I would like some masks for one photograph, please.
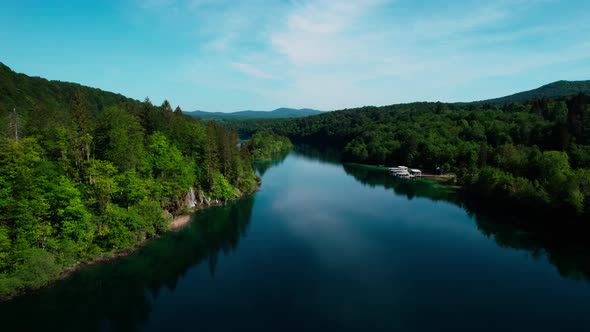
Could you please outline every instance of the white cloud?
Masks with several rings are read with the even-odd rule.
[[[344,0],[342,1],[308,1],[295,7],[287,16],[285,27],[272,33],[270,37],[270,43],[276,52],[287,57],[291,64],[298,65],[337,63],[349,58],[356,48],[362,47],[362,37],[355,32],[356,24],[365,14],[378,5],[379,1],[354,1]]]
[[[391,14],[408,3],[375,2],[371,3],[347,2],[343,7],[333,6],[323,1],[312,1],[291,13],[285,27],[272,35],[271,41],[278,53],[284,55],[292,66],[292,89],[282,91],[279,100],[292,98],[335,108],[384,103],[407,102],[417,100],[451,100],[452,88],[472,81],[501,76],[509,77],[537,68],[587,57],[590,53],[577,43],[560,43],[561,37],[579,33],[574,26],[563,27],[563,22],[536,21],[527,16],[532,7],[541,3],[537,1],[524,1],[519,3],[499,1],[482,6],[478,3],[461,3],[462,8],[453,8],[448,11],[434,11],[421,15],[388,17],[381,12],[387,9]],[[542,48],[524,38],[553,39],[554,48]],[[561,33],[548,34],[548,29],[559,28]],[[578,29],[588,29],[587,24],[578,25]]]
[[[590,33],[590,23],[569,15],[567,21],[556,16],[554,20],[533,19],[530,15],[537,9],[552,5],[550,1],[523,0],[519,1],[496,0],[483,4],[477,1],[435,2],[422,7],[416,2],[408,0],[338,0],[301,0],[286,2],[274,1],[150,0],[151,5],[180,8],[196,28],[198,55],[187,64],[200,70],[185,70],[197,73],[200,84],[210,84],[218,88],[238,89],[253,93],[267,104],[334,109],[372,104],[385,104],[418,100],[450,100],[457,97],[454,87],[465,87],[471,82],[481,82],[491,77],[512,77],[531,70],[590,56],[590,51],[579,37]],[[243,108],[260,108],[255,105],[243,105]]]
[[[244,73],[258,78],[267,79],[276,79],[276,77],[275,76],[260,69],[250,64],[237,62],[232,62],[230,65],[235,68]]]

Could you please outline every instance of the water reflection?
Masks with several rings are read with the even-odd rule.
[[[361,183],[373,187],[378,186],[393,190],[396,194],[406,196],[409,200],[417,196],[427,198],[434,201],[446,201],[458,204],[460,202],[455,190],[449,187],[438,184],[432,181],[419,179],[413,180],[408,180],[398,179],[388,174],[386,170],[374,168],[368,166],[353,164],[344,164],[343,167],[346,173],[354,178]]]
[[[586,231],[582,232],[578,229],[559,229],[535,228],[535,223],[525,229],[524,225],[531,225],[531,220],[527,221],[509,214],[505,211],[498,211],[492,207],[479,204],[475,202],[466,200],[459,195],[456,190],[429,180],[400,180],[391,176],[384,170],[373,167],[355,164],[341,164],[339,152],[328,147],[318,148],[307,145],[296,145],[292,153],[308,159],[336,165],[341,165],[346,173],[362,184],[371,187],[382,187],[393,190],[396,195],[405,196],[410,200],[416,197],[421,198],[426,198],[433,201],[444,201],[461,207],[475,220],[477,228],[482,234],[492,238],[498,246],[518,250],[523,250],[529,253],[531,257],[538,258],[545,255],[550,263],[555,266],[561,276],[577,280],[590,281],[590,247],[587,240]],[[284,159],[269,164],[265,171],[274,166],[282,164]],[[541,220],[535,221],[547,228],[547,224]]]
[[[254,167],[260,176],[264,176],[264,175],[270,168],[278,166],[283,163],[285,159],[288,156],[289,152],[289,151],[285,152],[274,155],[272,159],[268,160],[264,160],[254,161],[253,163]]]
[[[554,265],[561,276],[580,281],[590,282],[590,250],[587,239],[586,232],[582,233],[578,231],[569,229],[565,230],[553,229],[541,231],[540,230],[526,231],[479,213],[474,213],[478,230],[487,236],[493,238],[497,245],[501,247],[527,251],[532,257],[537,258],[545,255],[550,263]]]
[[[313,146],[305,144],[298,144],[293,147],[293,152],[297,155],[311,160],[320,161],[324,163],[335,164],[341,165],[341,159],[342,155],[339,150],[333,147],[327,145],[319,146]]]
[[[584,232],[570,229],[537,229],[533,227],[522,228],[514,226],[527,224],[513,216],[504,214],[493,213],[493,209],[465,201],[452,189],[427,180],[399,180],[391,176],[384,171],[362,165],[350,164],[344,164],[343,167],[346,173],[365,185],[373,187],[378,186],[393,190],[396,194],[405,196],[409,199],[416,197],[426,198],[435,201],[445,201],[459,206],[466,210],[469,215],[475,219],[478,230],[483,234],[493,239],[498,246],[518,250],[524,250],[537,259],[545,255],[550,263],[555,265],[561,276],[577,280],[590,281],[590,248]],[[541,224],[548,225],[539,220],[535,220]]]
[[[139,253],[111,264],[102,264],[80,271],[66,280],[61,281],[51,288],[0,305],[0,312],[2,316],[2,328],[6,331],[95,331],[102,330],[125,331],[135,331],[149,318],[151,310],[151,298],[157,298],[164,287],[172,291],[191,268],[206,261],[213,278],[219,257],[231,253],[237,249],[240,238],[244,235],[249,225],[254,195],[223,207],[217,207],[198,213],[190,226],[179,232],[168,234],[142,248]],[[25,319],[33,313],[35,319]]]
[[[261,177],[271,168],[281,165],[285,160],[289,154],[293,154],[301,158],[302,158],[314,161],[319,161],[330,164],[341,165],[340,159],[341,155],[339,151],[331,147],[325,146],[319,147],[303,144],[298,144],[293,146],[292,150],[274,155],[272,159],[268,160],[261,160],[253,162],[254,167]]]
[[[135,256],[86,270],[36,295],[0,305],[1,326],[8,331],[76,331],[80,330],[149,331],[175,330],[338,331],[384,330],[417,331],[445,330],[460,331],[484,330],[558,330],[561,323],[572,322],[589,326],[584,310],[590,305],[590,287],[561,278],[551,268],[555,265],[561,274],[577,280],[588,280],[588,255],[580,234],[574,242],[565,234],[524,231],[511,226],[500,216],[491,216],[482,209],[467,204],[454,191],[427,181],[398,181],[385,172],[357,165],[343,165],[332,157],[305,147],[295,149],[287,159],[269,163],[263,172],[277,165],[282,166],[266,174],[264,190],[251,197],[231,205],[200,212],[189,228],[154,241]],[[532,263],[528,256],[541,261]]]

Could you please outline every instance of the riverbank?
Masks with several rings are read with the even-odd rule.
[[[181,215],[176,217],[170,222],[168,226],[168,230],[172,231],[181,229],[188,225],[190,223],[192,215],[191,217],[190,213],[185,215]]]
[[[251,160],[256,161],[272,160],[277,156],[290,151],[293,146],[290,140],[286,137],[278,135],[270,131],[260,131],[253,135],[248,143],[243,146],[250,152]]]
[[[183,207],[178,210],[178,215],[171,214],[167,211],[163,211],[162,216],[168,220],[166,230],[163,232],[152,237],[138,241],[128,248],[103,252],[94,257],[84,261],[78,261],[65,267],[61,268],[57,275],[46,283],[36,287],[28,288],[30,287],[17,288],[15,291],[8,294],[0,294],[0,302],[5,302],[24,295],[32,294],[52,286],[57,282],[66,279],[76,272],[83,269],[100,264],[109,263],[121,258],[134,254],[148,243],[159,238],[166,233],[171,232],[178,231],[188,226],[192,220],[195,213],[212,207],[221,206],[234,202],[256,193],[259,189],[261,182],[258,181],[255,189],[251,192],[241,194],[236,198],[225,201],[212,201],[204,200],[201,202],[195,202],[194,206],[190,207]],[[2,278],[0,274],[0,288],[6,284],[10,284],[10,278]]]
[[[517,227],[536,232],[544,232],[548,230],[552,232],[563,232],[562,228],[566,230],[574,229],[579,232],[585,233],[588,227],[585,222],[587,218],[583,213],[572,213],[565,204],[551,206],[545,203],[532,200],[535,196],[533,189],[519,197],[505,190],[521,190],[527,186],[499,186],[497,181],[496,187],[492,189],[469,182],[458,184],[457,176],[452,173],[440,175],[423,172],[421,177],[403,181],[418,181],[423,180],[435,182],[439,185],[456,191],[466,205],[473,209],[481,210],[490,215],[499,215],[507,222]],[[347,162],[343,164],[358,168],[387,173],[390,168],[380,165],[371,165]]]
[[[222,206],[234,201],[236,201],[253,194],[259,190],[260,183],[257,183],[256,189],[250,193],[243,194],[236,198],[232,200],[224,201],[211,201],[207,203],[196,203],[195,206],[191,207],[187,209],[183,209],[181,213],[172,217],[172,220],[168,224],[168,231],[177,231],[189,225],[192,219],[193,214],[201,210],[210,208],[218,206]]]
[[[444,174],[422,173],[422,175],[413,179],[425,179],[435,181],[446,186],[456,189],[463,188],[456,183],[457,176],[452,173]],[[350,162],[346,162],[345,165],[353,165],[357,167],[361,167],[367,169],[385,172],[389,172],[389,167],[378,165],[363,164]]]
[[[432,180],[455,189],[460,189],[463,187],[459,185],[457,185],[457,176],[454,174],[446,174],[438,175],[426,173],[423,173],[421,177],[423,178]]]
[[[535,236],[501,223],[505,215],[494,219],[468,209],[444,186],[430,180],[400,181],[383,172],[329,162],[307,155],[294,153],[266,173],[261,193],[247,197],[224,207],[199,211],[184,231],[167,233],[129,257],[86,269],[42,292],[1,306],[6,331],[77,330],[82,326],[87,330],[186,330],[198,324],[201,329],[224,331],[261,328],[256,317],[272,312],[276,314],[267,330],[280,330],[284,320],[299,315],[296,328],[312,330],[331,326],[342,317],[342,307],[324,305],[339,300],[355,315],[343,318],[341,326],[349,326],[351,317],[359,323],[351,328],[362,330],[368,320],[383,325],[399,321],[389,314],[393,309],[417,320],[421,326],[385,326],[392,329],[421,331],[435,326],[424,326],[420,320],[426,313],[438,320],[441,307],[450,306],[469,312],[470,320],[489,319],[489,311],[515,313],[508,318],[522,322],[522,308],[526,306],[523,330],[540,319],[535,313],[544,312],[543,319],[571,321],[574,313],[581,320],[590,321],[584,310],[590,300],[588,284],[580,279],[589,251],[570,246],[569,241],[554,242],[554,236],[540,243]],[[452,331],[456,320],[448,323],[443,316],[440,324]],[[467,331],[474,325],[469,321],[458,329]],[[563,310],[553,313],[553,303],[558,303]],[[239,310],[255,301],[251,311]],[[223,318],[229,313],[237,315],[232,321]],[[491,301],[472,301],[474,295]],[[358,309],[356,303],[366,304],[367,310]],[[37,319],[25,319],[32,313],[38,313]],[[285,306],[272,294],[280,294]],[[429,294],[438,294],[435,304]],[[309,288],[310,279],[318,286]],[[298,305],[289,305],[295,298]]]

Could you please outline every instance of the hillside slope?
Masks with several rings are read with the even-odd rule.
[[[532,90],[516,93],[508,96],[486,100],[480,101],[481,103],[504,104],[514,103],[517,102],[522,103],[536,99],[547,98],[555,98],[579,94],[579,93],[590,94],[590,80],[582,81],[563,81],[563,80],[548,84]]]
[[[590,96],[576,92],[572,95],[554,98],[535,99],[521,104],[469,103],[415,103],[376,107],[366,107],[330,112],[321,115],[298,119],[243,121],[236,123],[241,136],[246,137],[259,130],[271,130],[296,142],[334,148],[341,152],[344,160],[363,164],[384,165],[405,165],[433,172],[438,171],[455,173],[464,192],[479,202],[490,202],[497,209],[504,208],[508,211],[520,211],[529,219],[544,218],[548,215],[559,216],[560,220],[579,221],[590,216]],[[544,88],[545,93],[562,93],[563,89],[556,90]]]
[[[0,202],[0,301],[25,291],[41,287],[55,280],[66,268],[80,266],[98,257],[111,256],[130,251],[145,241],[167,231],[172,217],[201,202],[224,202],[238,198],[255,190],[258,179],[252,167],[248,152],[239,148],[237,134],[214,122],[205,122],[183,115],[179,107],[173,110],[168,100],[155,107],[150,101],[141,102],[116,94],[76,84],[48,80],[16,73],[1,64],[0,69]]]
[[[50,111],[56,111],[69,107],[75,93],[79,91],[86,97],[88,110],[94,112],[102,110],[106,107],[128,102],[139,104],[139,101],[119,94],[85,86],[79,84],[59,81],[52,81],[38,77],[31,77],[27,75],[15,72],[7,66],[0,62],[0,115],[16,107],[20,111],[28,111],[32,109],[42,107],[46,108]]]

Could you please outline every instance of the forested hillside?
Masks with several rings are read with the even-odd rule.
[[[198,201],[226,201],[254,191],[257,181],[247,150],[237,148],[238,135],[213,121],[206,123],[184,115],[179,107],[173,110],[168,101],[156,107],[147,99],[141,102],[115,94],[74,84],[46,80],[15,73],[3,65],[0,69],[0,117],[4,126],[0,135],[0,297],[9,295],[19,290],[39,287],[51,281],[67,266],[130,247],[167,229],[167,215],[175,213],[190,204],[188,192],[194,191]]]
[[[504,97],[481,101],[481,103],[494,104],[525,103],[533,100],[545,98],[555,98],[579,94],[581,93],[590,94],[590,80],[586,81],[557,81],[532,90],[521,92]]]
[[[295,141],[339,147],[345,160],[370,164],[394,165],[403,164],[432,171],[439,167],[444,172],[456,172],[460,183],[471,196],[532,212],[549,210],[575,218],[586,218],[590,216],[590,96],[582,94],[556,99],[541,99],[525,103],[513,103],[502,106],[498,105],[473,103],[467,104],[418,103],[344,110],[300,119],[284,120],[246,121],[239,124],[243,136],[262,129],[270,129]]]
[[[15,72],[0,62],[0,116],[4,117],[15,108],[19,111],[19,115],[28,122],[37,121],[47,122],[47,125],[63,122],[64,108],[70,106],[76,93],[84,94],[85,107],[90,114],[95,114],[109,106],[129,103],[138,105],[139,101],[117,94],[73,83],[47,80],[43,78],[29,76]],[[1,122],[4,126],[8,124],[5,120]]]

